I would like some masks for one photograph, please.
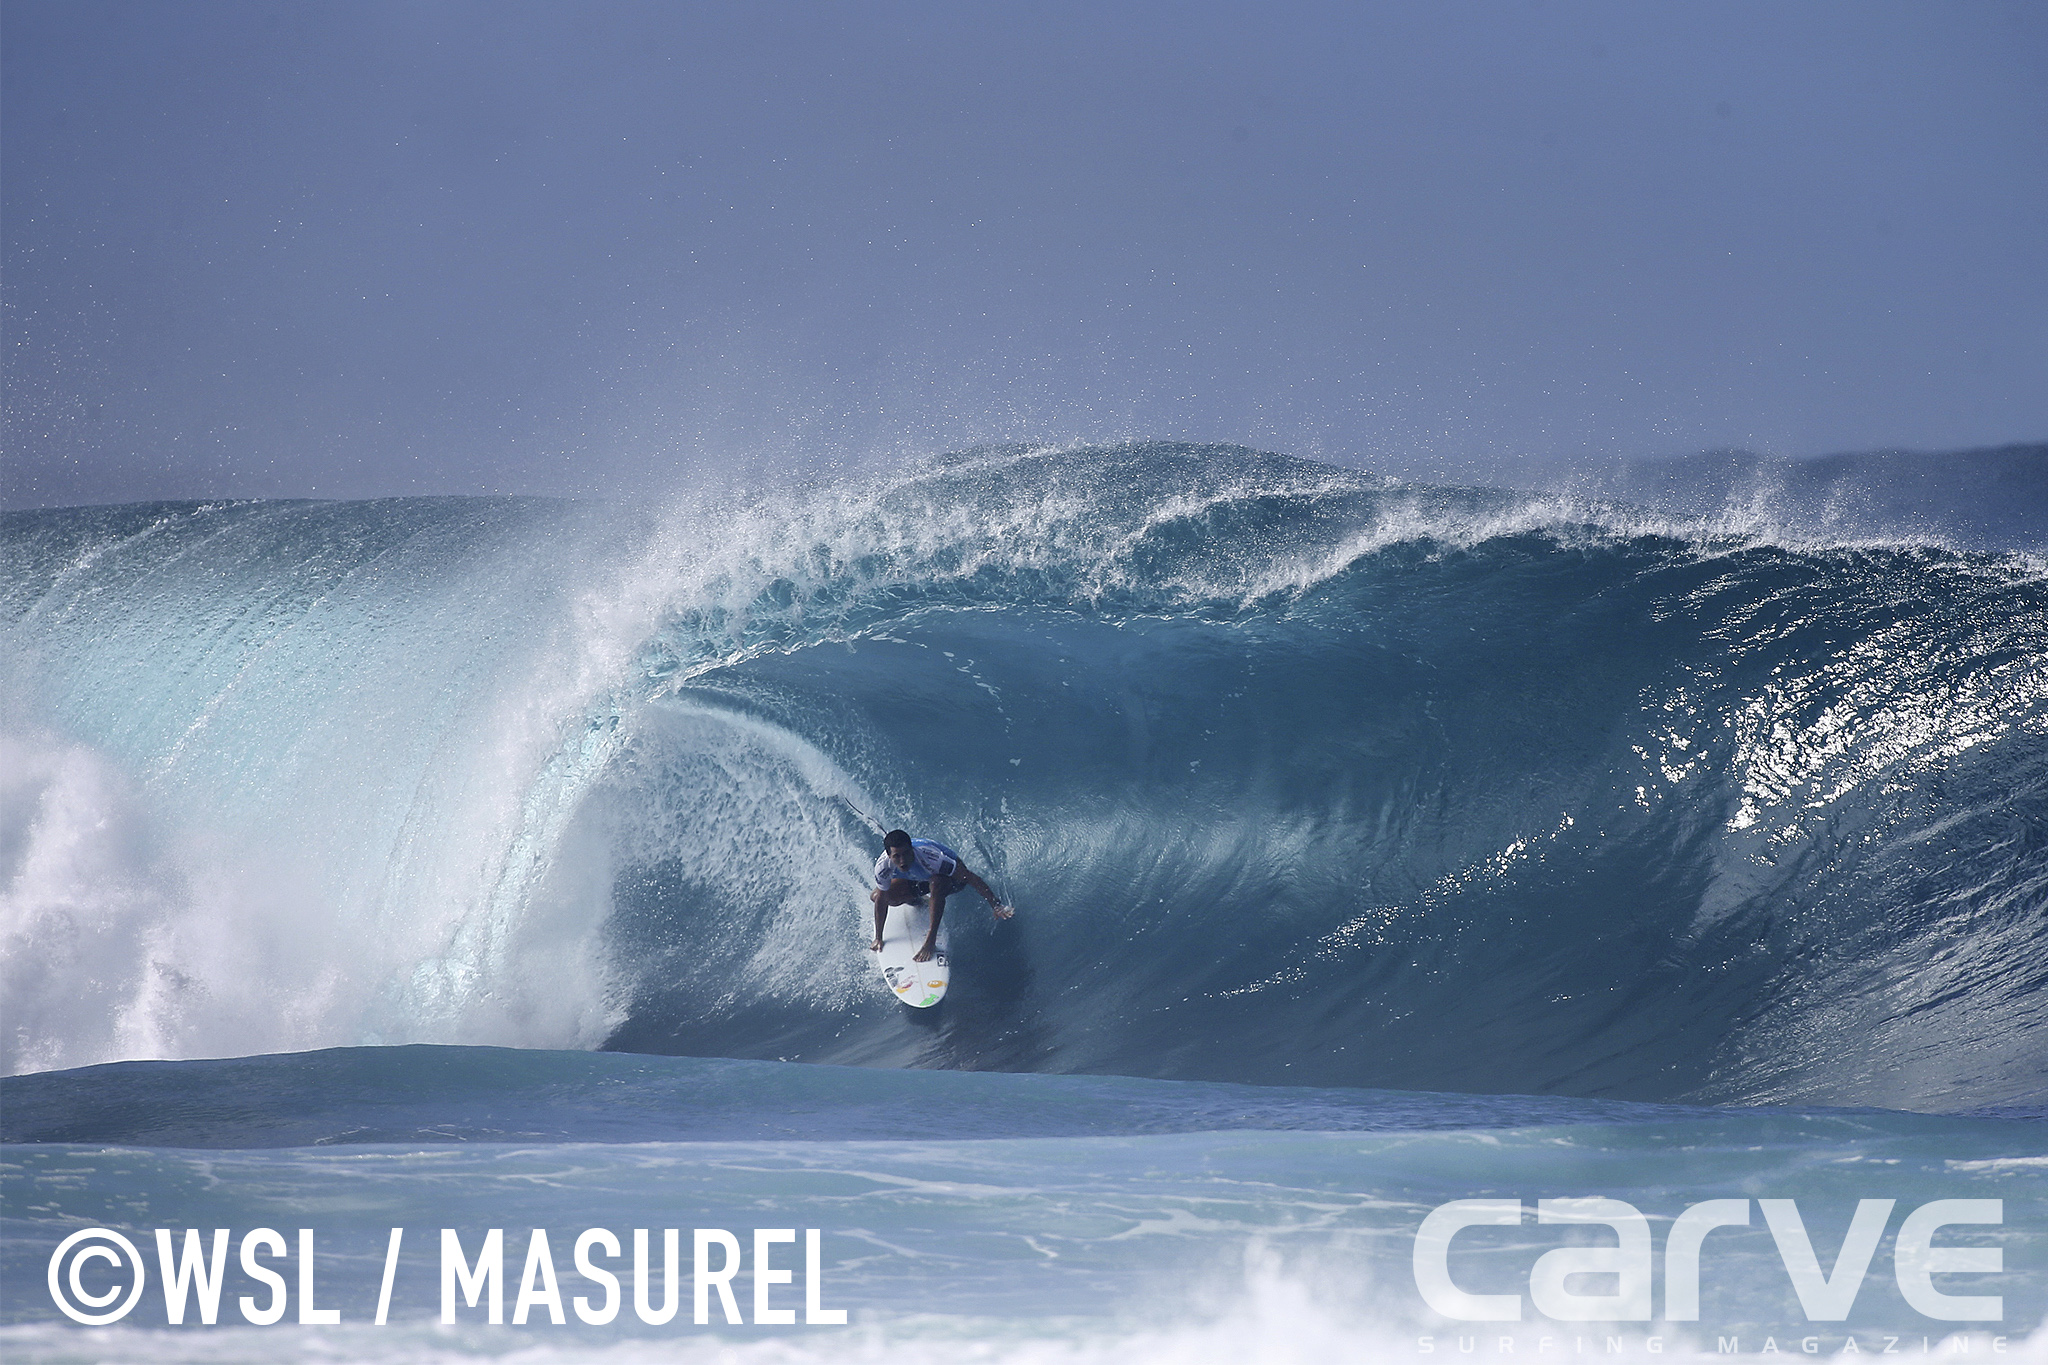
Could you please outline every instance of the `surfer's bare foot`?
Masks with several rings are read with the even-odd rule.
[[[912,961],[922,963],[931,960],[934,954],[934,948],[928,944],[921,948],[919,952],[915,954]]]

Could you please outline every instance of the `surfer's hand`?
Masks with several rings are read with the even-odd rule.
[[[878,952],[882,950],[883,944],[882,939],[878,938],[870,945],[870,951]]]
[[[1002,920],[1012,917],[1014,913],[1013,908],[1005,904],[994,903],[991,908],[995,919]]]

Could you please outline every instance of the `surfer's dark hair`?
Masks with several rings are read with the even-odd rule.
[[[905,830],[896,829],[890,831],[885,835],[884,842],[885,849],[897,847],[912,847],[912,838]]]

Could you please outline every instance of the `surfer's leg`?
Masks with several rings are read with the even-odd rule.
[[[930,960],[935,950],[936,942],[943,916],[945,899],[957,884],[946,874],[941,873],[933,876],[929,882],[930,922],[925,940],[919,951],[913,955],[913,961],[922,962]]]

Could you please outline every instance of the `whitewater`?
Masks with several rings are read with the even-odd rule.
[[[644,508],[505,497],[154,504],[0,514],[1,738],[1,1340],[13,1358],[318,1359],[1366,1359],[1569,1351],[1670,1356],[1909,1346],[2047,1358],[2048,1180],[2048,580],[2036,543],[1983,544],[1796,514],[1764,497],[1681,513],[1591,495],[1410,482],[1233,447],[995,448],[765,490],[734,487]],[[516,1251],[529,1228],[816,1227],[846,1328],[440,1326],[429,1229],[503,1227]],[[1611,1324],[1460,1324],[1424,1303],[1410,1259],[1422,1218],[1450,1199],[1524,1200],[1530,1222],[1462,1234],[1451,1264],[1476,1293],[1528,1294],[1540,1198],[1626,1200],[1658,1231],[1706,1199],[1758,1203],[1750,1224],[1715,1232],[1699,1319]],[[51,1248],[74,1228],[307,1226],[334,1248],[320,1270],[342,1326],[172,1327],[154,1296],[116,1328],[73,1327],[43,1288]],[[856,811],[951,842],[1020,912],[998,926],[972,897],[952,907],[953,987],[941,1009],[907,1012],[874,983],[859,925],[877,840]],[[1915,1206],[1999,1199],[2004,1221],[1945,1237],[2002,1252],[1997,1318],[1933,1320],[1908,1301],[1892,1238]],[[1862,1199],[1894,1201],[1863,1290],[1844,1319],[1814,1320],[1790,1281],[1758,1201],[1799,1200],[1826,1273]],[[366,1325],[391,1227],[413,1236],[390,1328]]]

